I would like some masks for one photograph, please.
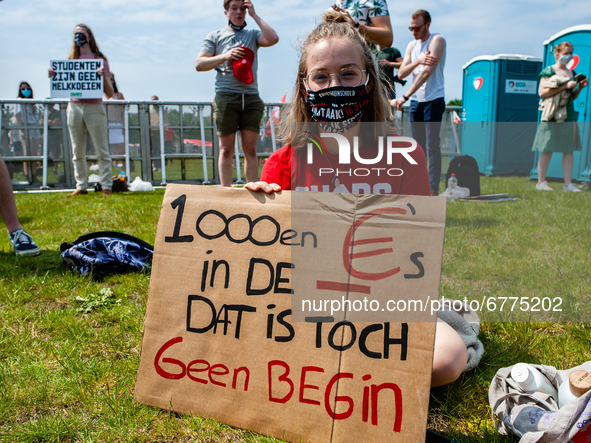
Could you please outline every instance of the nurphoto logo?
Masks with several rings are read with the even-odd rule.
[[[409,137],[397,136],[388,136],[386,139],[386,153],[388,166],[392,164],[392,158],[394,154],[400,154],[411,164],[416,165],[417,163],[409,153],[414,151],[417,146],[417,142],[413,139]],[[370,165],[378,164],[382,161],[384,154],[384,136],[379,136],[377,145],[378,152],[376,157],[367,159],[361,157],[359,150],[359,137],[353,136],[353,153],[355,160],[361,164]],[[344,136],[340,134],[330,133],[321,133],[320,138],[333,138],[337,141],[339,149],[339,164],[351,164],[351,148],[349,140]],[[315,144],[321,149],[313,138],[307,137],[311,141],[307,146],[307,164],[313,164],[313,149]],[[394,143],[398,144],[403,143],[407,143],[411,146],[405,147],[395,147]]]

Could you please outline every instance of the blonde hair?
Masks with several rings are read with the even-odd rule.
[[[290,145],[294,148],[300,148],[305,146],[305,139],[301,131],[294,131],[290,123],[305,123],[313,121],[311,115],[306,108],[306,100],[301,92],[303,78],[308,74],[306,65],[310,47],[322,41],[336,38],[347,39],[360,50],[371,88],[368,92],[369,101],[362,116],[361,122],[373,122],[382,127],[385,122],[392,123],[393,132],[396,132],[391,106],[387,98],[385,87],[380,80],[380,76],[374,56],[365,40],[354,26],[355,22],[347,16],[335,11],[327,11],[323,16],[323,21],[313,29],[299,46],[300,57],[298,67],[298,71],[291,103],[284,108],[279,133],[280,140]],[[372,134],[361,134],[367,136],[374,136],[377,130],[377,126]]]
[[[561,53],[563,49],[569,47],[573,50],[575,50],[574,49],[573,45],[569,42],[565,41],[555,46],[554,50],[554,54],[555,58],[558,58],[559,54]]]
[[[102,54],[97,45],[95,39],[91,30],[87,25],[83,24],[79,24],[74,27],[75,30],[78,27],[84,28],[87,31],[89,38],[88,44],[92,52],[97,58],[101,58],[107,61],[107,58]],[[74,41],[69,53],[68,59],[79,59],[80,55],[80,48]]]

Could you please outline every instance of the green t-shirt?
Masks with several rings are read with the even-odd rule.
[[[377,51],[376,57],[378,64],[382,60],[386,60],[390,62],[396,62],[397,59],[403,57],[398,49],[394,47],[391,47],[384,50]],[[394,68],[389,66],[385,66],[379,65],[382,73],[391,82],[393,82],[394,74]]]

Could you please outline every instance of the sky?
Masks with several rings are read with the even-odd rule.
[[[72,43],[73,27],[79,23],[85,23],[92,29],[100,49],[108,58],[119,88],[127,100],[149,100],[155,93],[161,100],[212,102],[214,95],[215,72],[196,72],[194,67],[196,57],[208,32],[224,27],[227,23],[222,0],[0,0],[0,99],[15,99],[21,79],[30,82],[36,99],[50,96],[47,72],[50,60],[66,59]],[[521,54],[543,58],[543,42],[559,31],[572,26],[591,23],[591,0],[417,0],[397,1],[387,0],[394,33],[394,44],[402,53],[413,37],[408,28],[411,14],[418,9],[427,9],[432,17],[431,32],[443,34],[447,42],[447,57],[445,69],[446,101],[462,97],[462,67],[475,56],[504,53]],[[281,41],[272,48],[260,48],[258,78],[260,95],[265,102],[278,102],[286,92],[289,100],[294,85],[298,58],[297,44],[318,22],[323,11],[331,5],[330,0],[254,0],[255,12],[277,31]],[[248,27],[257,27],[253,19],[247,16]],[[398,94],[408,88],[398,86]]]

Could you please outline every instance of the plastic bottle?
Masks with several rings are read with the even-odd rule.
[[[453,173],[452,173],[448,181],[447,186],[448,184],[447,195],[448,201],[453,201],[457,199],[458,197],[456,188],[457,184],[457,179]]]
[[[453,172],[448,180],[448,187],[451,191],[452,190],[457,187],[457,179],[454,173]]]
[[[539,392],[543,392],[554,397],[555,400],[558,400],[558,394],[556,388],[549,383],[543,374],[531,365],[524,363],[518,363],[511,369],[511,377],[524,392],[531,393],[538,391]]]
[[[559,407],[562,407],[568,403],[577,399],[589,390],[591,389],[591,373],[583,370],[575,370],[568,376],[570,377],[560,385],[558,393]]]

